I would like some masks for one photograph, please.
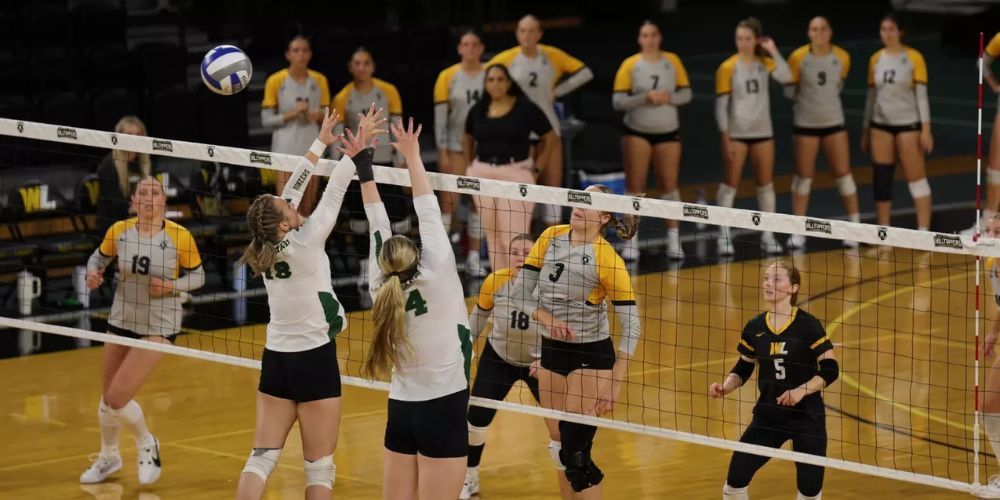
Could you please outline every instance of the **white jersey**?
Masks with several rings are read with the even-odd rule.
[[[844,115],[840,95],[842,87],[850,68],[850,55],[835,44],[827,55],[821,56],[811,53],[811,46],[807,44],[794,51],[787,60],[793,78],[789,85],[795,88],[793,113],[795,126],[807,128],[824,128],[844,125]]]
[[[468,112],[480,99],[483,91],[485,72],[481,70],[473,74],[467,73],[461,69],[461,64],[455,64],[440,72],[434,87],[435,117],[435,139],[437,148],[457,152],[461,152],[463,148],[463,139]]]
[[[270,318],[267,328],[266,349],[279,352],[299,352],[309,350],[326,344],[347,325],[346,315],[332,287],[330,264],[325,248],[327,239],[335,224],[348,185],[355,172],[353,161],[346,154],[335,166],[323,195],[310,217],[298,228],[286,234],[285,238],[276,244],[277,256],[275,264],[263,274],[268,297]]]
[[[459,278],[450,241],[441,220],[441,214],[435,195],[429,194],[413,198],[413,204],[418,217],[422,250],[417,274],[410,284],[404,288],[407,337],[412,350],[402,356],[399,369],[394,369],[390,380],[389,398],[402,401],[425,401],[445,396],[467,389],[471,354],[470,330],[462,284]],[[369,259],[370,292],[373,299],[384,280],[378,261],[383,242],[391,237],[390,223],[383,203],[365,204],[371,235]]]

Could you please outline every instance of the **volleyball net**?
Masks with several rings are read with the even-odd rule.
[[[519,202],[558,207],[564,221],[573,207],[641,216],[646,252],[631,274],[643,332],[613,412],[598,418],[538,408],[527,389],[513,390],[505,402],[473,398],[473,404],[541,416],[549,416],[641,434],[969,492],[998,468],[976,422],[984,385],[977,344],[996,303],[982,284],[981,260],[1000,255],[995,241],[847,222],[431,173],[433,189],[473,197]],[[0,274],[5,308],[21,315],[0,318],[5,334],[18,336],[20,353],[109,342],[258,369],[268,316],[263,282],[234,264],[250,237],[244,214],[254,195],[274,191],[275,171],[293,171],[297,156],[0,118],[0,167],[11,173],[0,180],[0,199],[4,208],[0,242]],[[147,154],[168,198],[168,216],[189,230],[199,246],[208,284],[186,297],[182,333],[171,346],[104,334],[115,279],[88,293],[81,267],[103,236],[95,211],[110,199],[93,170],[113,150]],[[760,290],[765,268],[777,258],[793,263],[803,274],[798,306],[820,319],[835,346],[842,377],[822,393],[826,408],[827,458],[738,442],[757,401],[756,374],[739,390],[720,400],[708,397],[709,384],[723,381],[738,357],[736,349],[745,322],[767,308]],[[348,327],[335,338],[345,384],[386,390],[386,383],[363,380],[360,370],[371,343],[372,320],[361,266],[367,255],[367,231],[352,221],[364,212],[348,198],[327,245],[334,287],[347,312]],[[814,251],[776,257],[759,254],[762,231],[809,236]],[[650,235],[664,234],[667,219],[679,220],[688,266],[672,264]],[[720,226],[730,227],[737,258],[717,260],[714,247]],[[376,167],[379,185],[408,186],[407,170]],[[465,290],[470,308],[483,280],[465,275]],[[406,205],[403,190],[385,189],[382,197]],[[336,163],[324,159],[317,170],[324,177]],[[465,238],[455,243],[460,265],[464,254]],[[843,239],[862,243],[860,249],[843,248]],[[474,351],[481,352],[488,333],[483,333]],[[395,226],[416,237],[415,227]],[[611,311],[614,339],[620,330]],[[545,227],[536,222],[535,236]]]

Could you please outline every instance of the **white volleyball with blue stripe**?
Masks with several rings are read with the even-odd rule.
[[[208,88],[215,93],[223,95],[232,95],[238,93],[248,86],[252,75],[252,63],[242,50],[232,45],[220,45],[207,52],[202,61],[200,71],[202,79]]]

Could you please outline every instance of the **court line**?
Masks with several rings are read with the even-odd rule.
[[[838,330],[846,318],[855,316],[866,308],[898,295],[912,292],[916,285],[930,287],[941,282],[947,282],[957,277],[966,277],[975,271],[967,271],[963,273],[945,276],[928,281],[922,281],[916,284],[906,286],[889,291],[855,305],[843,312],[827,324],[827,334],[831,336]],[[874,390],[861,383],[846,373],[842,372],[840,377],[843,382],[865,395],[889,403],[896,408],[917,416],[961,430],[972,432],[973,428],[963,423],[957,423],[947,418],[943,418],[883,396]]]

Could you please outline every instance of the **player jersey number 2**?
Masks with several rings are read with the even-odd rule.
[[[539,76],[537,72],[531,71],[533,72],[529,72],[529,86],[532,87],[536,87],[538,86],[537,82]]]

